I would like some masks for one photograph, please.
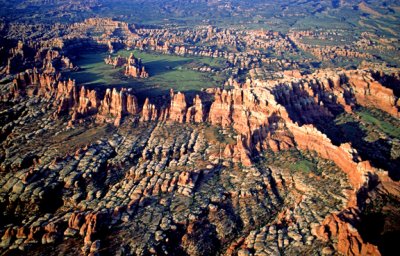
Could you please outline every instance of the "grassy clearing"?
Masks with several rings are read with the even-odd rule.
[[[376,109],[362,107],[358,107],[352,114],[344,113],[338,116],[335,120],[335,124],[340,127],[346,138],[353,140],[353,139],[362,140],[362,139],[369,142],[373,142],[377,140],[382,137],[382,134],[392,138],[400,139],[400,121],[388,114],[380,110]]]
[[[275,167],[288,170],[292,173],[311,174],[319,176],[322,174],[323,170],[318,163],[322,163],[320,158],[315,154],[311,152],[305,151],[291,150],[287,150],[289,151],[284,151],[276,153],[265,153],[265,159],[267,164]]]
[[[134,89],[139,97],[154,97],[166,94],[172,88],[177,91],[190,92],[198,91],[203,88],[216,87],[221,85],[225,79],[223,75],[212,73],[204,73],[192,70],[191,67],[196,66],[208,65],[214,67],[221,67],[223,63],[222,59],[217,59],[198,57],[185,57],[170,55],[164,55],[137,51],[127,51],[123,50],[113,55],[129,56],[130,53],[133,52],[136,57],[141,59],[150,75],[149,79],[138,79],[127,77],[123,74],[124,68],[122,67],[114,69],[113,67],[104,63],[104,59],[109,55],[105,52],[101,53],[95,53],[83,54],[74,62],[82,69],[77,72],[71,72],[66,75],[73,78],[75,78],[78,84],[84,84],[97,87],[105,86],[110,87],[130,87]]]
[[[378,129],[384,133],[392,137],[396,138],[400,138],[400,122],[396,119],[392,117],[386,115],[377,110],[370,110],[365,108],[361,108],[361,109],[357,111],[357,113],[365,123],[372,126],[376,129]]]
[[[300,160],[294,163],[290,164],[290,170],[293,172],[297,172],[299,171],[307,173],[312,172],[316,167],[314,163],[308,160],[304,159],[302,160]]]

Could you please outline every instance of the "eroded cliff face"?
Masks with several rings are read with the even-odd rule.
[[[317,118],[322,115],[327,116],[343,111],[351,112],[351,109],[357,105],[373,107],[380,109],[396,117],[399,117],[398,106],[398,97],[392,89],[373,78],[377,71],[367,70],[350,70],[346,71],[340,70],[321,70],[312,74],[295,79],[289,79],[273,83],[275,88],[274,93],[277,98],[277,101],[283,105],[292,107],[295,112],[303,112],[307,114],[305,117],[299,117],[299,121],[303,123],[308,123],[313,117]],[[391,74],[385,75],[382,74],[378,77],[390,77]],[[378,79],[385,82],[384,78]]]
[[[86,89],[82,86],[78,97],[79,101],[78,107],[73,110],[73,112],[71,120],[74,121],[91,115],[96,113],[100,104],[99,100],[99,96],[97,95],[97,91],[93,90]]]
[[[200,123],[206,121],[224,128],[231,127],[240,134],[246,137],[247,143],[251,150],[259,150],[277,147],[268,145],[268,140],[271,136],[283,131],[287,125],[296,122],[300,125],[309,124],[330,119],[339,113],[345,111],[351,112],[356,105],[372,105],[394,115],[398,115],[397,106],[397,99],[392,90],[373,80],[371,75],[367,75],[366,71],[348,71],[335,74],[329,71],[324,73],[320,72],[287,82],[278,81],[265,83],[257,81],[231,90],[214,89],[214,99],[208,111],[204,107],[201,97],[197,95],[191,104],[187,102],[184,93],[170,91],[170,103],[163,106],[157,106],[151,103],[151,99],[147,99],[142,107],[141,120],[145,121],[154,120]],[[86,89],[82,86],[76,86],[74,81],[60,81],[58,75],[40,74],[33,70],[18,75],[15,79],[9,95],[4,97],[16,97],[22,94],[42,96],[60,101],[58,114],[72,111],[82,117],[95,113],[99,115],[99,120],[107,116],[119,119],[124,115],[134,115],[138,113],[140,108],[135,97],[129,89],[109,89],[104,92],[104,98],[98,91]],[[282,145],[282,149],[289,147],[294,143],[280,139],[288,144]]]
[[[313,127],[301,126],[294,124],[318,124],[330,120],[337,114],[343,111],[351,112],[356,105],[372,105],[394,115],[398,115],[396,104],[397,100],[392,90],[383,86],[364,71],[349,71],[332,74],[332,70],[324,73],[319,72],[293,81],[287,82],[278,81],[265,83],[256,81],[231,90],[214,89],[214,99],[208,112],[206,111],[199,95],[194,98],[192,104],[187,104],[185,94],[171,91],[169,104],[159,107],[153,104],[147,99],[142,107],[140,120],[145,121],[151,120],[200,123],[206,120],[212,124],[226,128],[231,127],[246,140],[244,146],[250,153],[270,149],[274,151],[296,147],[316,150],[325,158],[332,159],[335,154],[329,156],[327,152],[332,150],[341,156],[348,155],[342,159],[349,159],[355,150],[331,146],[331,141],[323,134]],[[58,107],[56,115],[65,114],[72,114],[72,121],[95,114],[98,121],[114,122],[116,126],[120,126],[123,116],[139,114],[139,108],[136,97],[128,89],[107,89],[102,99],[96,90],[90,90],[75,85],[74,81],[60,81],[57,75],[39,75],[36,71],[20,73],[15,80],[11,92],[14,97],[23,94],[43,96],[50,100],[53,96]],[[341,157],[337,157],[336,163],[343,168],[356,169],[347,162],[341,163]],[[319,142],[324,140],[329,147],[318,149]]]
[[[122,117],[126,115],[135,115],[139,111],[136,97],[131,92],[131,90],[123,88],[121,90],[113,89],[106,89],[103,99],[96,90],[87,89],[83,86],[77,86],[73,80],[63,81],[59,80],[59,75],[38,74],[34,69],[18,75],[14,82],[9,94],[5,97],[9,97],[17,98],[23,95],[43,97],[53,104],[57,109],[54,114],[57,118],[65,114],[71,117],[71,121],[82,119],[96,115],[96,120],[101,121],[113,122],[117,127],[120,124]]]
[[[197,96],[193,99],[193,103],[192,106],[188,107],[186,116],[186,120],[187,122],[202,123],[205,121],[205,108],[199,95],[195,95]]]
[[[187,123],[191,122],[198,123],[203,123],[205,119],[205,109],[201,99],[197,94],[193,100],[192,106],[187,103],[185,94],[180,92],[175,93],[171,88],[170,93],[170,98],[169,103],[162,106],[157,106],[151,103],[150,99],[147,97],[142,107],[141,118],[142,121],[170,121],[182,123]]]
[[[138,106],[136,97],[128,90],[124,88],[119,91],[114,88],[112,90],[107,88],[104,98],[101,102],[98,114],[97,115],[97,119],[101,121],[105,121],[110,122],[114,119],[114,126],[120,126],[122,117],[129,114],[134,115],[138,113]]]
[[[358,215],[353,208],[352,210],[347,210],[337,215],[335,214],[330,215],[323,221],[322,225],[317,228],[315,232],[319,237],[325,241],[329,241],[331,239],[337,239],[337,251],[345,255],[381,255],[377,247],[369,243],[365,243],[355,227],[353,226],[356,221],[357,223]]]
[[[158,116],[158,112],[156,106],[153,104],[151,104],[149,99],[147,97],[142,108],[141,121],[153,121],[157,120]]]
[[[186,98],[184,94],[180,92],[179,92],[175,94],[173,90],[171,90],[170,94],[171,100],[169,109],[168,114],[169,115],[167,118],[172,121],[174,121],[182,123],[186,121],[187,107]]]
[[[396,117],[399,117],[399,106],[398,97],[395,96],[392,89],[385,87],[379,82],[374,80],[371,73],[367,72],[360,72],[355,71],[347,73],[347,75],[349,84],[355,88],[355,96],[358,104],[365,106],[371,106],[382,110]]]
[[[122,124],[124,116],[137,116],[142,123],[153,121],[172,123],[199,123],[208,122],[212,125],[227,129],[232,128],[237,134],[234,143],[228,145],[213,154],[213,158],[221,158],[248,167],[252,166],[257,154],[267,150],[277,152],[289,149],[296,149],[315,152],[321,157],[332,161],[347,175],[351,189],[346,190],[347,203],[341,212],[328,215],[320,224],[314,226],[315,235],[325,241],[336,244],[338,252],[349,255],[378,254],[377,248],[365,242],[356,229],[348,225],[359,218],[357,194],[370,180],[370,175],[384,175],[376,170],[369,162],[359,156],[357,151],[350,143],[334,144],[330,138],[320,130],[318,124],[331,119],[340,112],[352,112],[357,105],[370,105],[383,110],[394,116],[398,116],[397,99],[392,89],[386,87],[372,78],[378,75],[362,71],[319,72],[314,74],[271,82],[251,81],[230,90],[210,90],[214,97],[208,110],[205,106],[201,96],[196,95],[192,102],[188,102],[184,93],[171,91],[169,103],[159,106],[146,99],[142,107],[138,106],[137,99],[129,89],[108,89],[104,92],[100,92],[76,85],[74,81],[61,81],[58,75],[45,74],[41,75],[33,70],[20,74],[16,77],[7,95],[3,95],[3,100],[16,100],[26,97],[42,97],[55,109],[53,117],[68,116],[72,126],[75,122],[93,118],[98,122],[109,122],[118,127]],[[70,222],[79,223],[71,225],[68,230],[73,233],[79,229],[85,241],[85,251],[96,251],[100,246],[96,239],[96,217],[88,214],[85,218],[73,216]],[[179,194],[190,195],[197,181],[198,173],[182,173],[167,184],[178,187]],[[147,161],[160,155],[160,148],[152,151],[143,151],[143,160]],[[46,243],[55,239],[51,234],[61,232],[55,231],[43,238]],[[6,232],[5,237],[15,237],[13,229]],[[160,190],[168,190],[167,185],[160,185]],[[118,208],[112,214],[121,217]],[[186,148],[181,148],[180,152],[185,152]],[[110,222],[108,213],[106,219]]]

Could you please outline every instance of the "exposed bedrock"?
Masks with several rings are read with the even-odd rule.
[[[133,92],[126,88],[99,91],[75,84],[73,80],[61,81],[59,75],[45,74],[38,74],[34,69],[17,75],[7,94],[3,94],[2,100],[20,102],[26,99],[43,98],[54,119],[68,118],[70,126],[93,119],[98,123],[111,123],[118,127],[128,123],[123,120],[134,118],[135,125],[150,125],[154,123],[157,127],[177,123],[197,124],[208,123],[226,130],[233,129],[237,135],[234,142],[216,150],[212,155],[217,164],[227,159],[235,163],[240,163],[246,168],[251,168],[258,155],[269,150],[276,152],[292,149],[317,152],[320,157],[332,161],[345,173],[351,186],[346,195],[347,201],[339,213],[332,213],[311,228],[323,241],[335,244],[337,250],[342,253],[352,255],[378,254],[377,248],[365,240],[358,232],[360,212],[366,199],[359,196],[359,192],[365,188],[373,176],[385,180],[386,174],[376,169],[373,162],[366,161],[350,141],[343,140],[327,130],[327,126],[334,125],[333,121],[336,116],[344,112],[350,113],[359,105],[371,105],[396,117],[398,116],[397,98],[393,91],[373,78],[378,76],[367,71],[325,71],[289,80],[271,81],[251,81],[230,90],[213,89],[208,92],[213,95],[213,100],[206,108],[204,98],[197,94],[190,102],[183,93],[171,91],[167,102],[162,107],[152,103],[152,99],[146,99],[143,106],[139,106]],[[143,183],[138,191],[132,192],[129,201],[121,207],[109,208],[105,213],[80,213],[84,215],[68,222],[79,223],[69,228],[67,234],[79,232],[84,239],[83,252],[97,251],[102,245],[102,227],[97,225],[99,217],[102,223],[123,221],[125,211],[133,213],[138,205],[149,203],[143,198],[166,191],[173,191],[186,196],[192,195],[204,175],[212,175],[207,172],[196,170],[192,172],[179,172],[167,178],[149,177],[143,180],[147,172],[132,172],[129,177]],[[198,140],[200,135],[195,132],[189,136],[189,143],[194,145],[165,147],[163,138],[151,147],[144,142],[137,142],[141,152],[132,151],[129,155],[133,157],[141,155],[140,165],[155,159],[162,159],[166,161],[154,166],[154,170],[170,165],[174,161],[188,161],[183,155],[190,150],[201,151],[207,147]],[[188,254],[194,251],[207,251],[220,245],[205,241],[206,245],[194,244],[194,237],[219,236],[219,230],[215,231],[207,222],[194,218],[186,228],[186,234],[181,238]],[[96,196],[87,191],[83,191],[79,174],[72,174],[64,178],[67,190],[75,187],[81,191],[80,196],[72,199],[78,204],[85,197],[89,198]],[[96,170],[86,175],[98,175],[92,187],[97,187],[96,182],[112,184],[105,181],[111,167],[98,159]],[[103,148],[109,159],[120,149],[114,145],[124,142],[117,140],[103,144],[101,141],[98,147]],[[58,240],[60,231],[51,231],[40,239],[46,243]],[[13,227],[4,234],[4,244],[11,243],[17,233]],[[199,233],[190,230],[201,222],[206,227]],[[155,236],[162,240],[169,232],[162,232]],[[206,206],[212,212],[218,204]],[[4,131],[5,140],[10,132],[7,127]],[[17,186],[11,188],[17,192],[21,189]],[[271,232],[272,227],[268,227],[265,231]],[[89,156],[97,153],[96,148]],[[98,190],[101,198],[103,190]],[[153,134],[148,140],[154,140]],[[82,153],[76,155],[83,157]]]

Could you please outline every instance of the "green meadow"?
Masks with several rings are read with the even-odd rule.
[[[129,87],[134,89],[136,94],[141,98],[148,97],[154,97],[167,94],[171,88],[177,91],[188,92],[194,92],[199,91],[203,88],[216,87],[221,86],[225,79],[224,75],[215,73],[208,73],[196,71],[191,68],[205,65],[218,68],[223,66],[225,60],[202,57],[187,57],[171,55],[167,55],[138,51],[132,51],[123,50],[111,55],[114,57],[120,55],[126,57],[132,52],[136,58],[141,58],[144,65],[150,77],[143,79],[128,77],[124,75],[124,67],[120,67],[115,69],[110,65],[105,65],[104,60],[109,54],[106,52],[98,52],[82,54],[73,62],[80,67],[80,70],[75,72],[68,72],[65,76],[75,79],[78,84],[83,84],[90,87]]]

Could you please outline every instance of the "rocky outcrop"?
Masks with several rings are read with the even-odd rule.
[[[351,110],[347,107],[351,107],[358,105],[369,107],[374,107],[382,110],[396,117],[399,117],[398,106],[398,98],[395,94],[394,89],[386,87],[374,78],[376,71],[366,70],[350,70],[346,71],[334,70],[321,70],[309,76],[305,77],[305,81],[312,79],[318,84],[323,85],[319,90],[313,89],[314,94],[328,93],[332,94],[331,99],[337,99],[337,103],[344,107],[347,111]],[[327,99],[321,100],[326,104]]]
[[[195,95],[197,96],[193,99],[193,103],[192,106],[188,107],[187,113],[186,116],[186,121],[188,122],[203,123],[205,119],[205,114],[204,107],[202,103],[202,101],[199,95]]]
[[[176,93],[171,89],[170,92],[170,103],[165,106],[159,106],[159,107],[154,104],[150,103],[150,101],[147,97],[142,108],[141,121],[153,121],[157,120],[168,121],[172,121],[182,123],[189,122],[202,123],[205,119],[204,107],[202,103],[201,98],[197,95],[193,100],[193,105],[188,107],[185,94],[180,92]]]
[[[110,65],[111,65],[115,68],[123,66],[127,63],[127,59],[120,56],[119,56],[112,58],[110,54],[105,60],[104,58],[105,64]]]
[[[97,93],[97,91],[93,90],[86,89],[82,86],[78,97],[79,101],[78,105],[74,110],[73,114],[72,115],[72,121],[74,121],[77,119],[86,117],[96,113],[100,104]]]
[[[348,83],[353,87],[355,92],[354,94],[358,104],[364,106],[368,106],[377,108],[382,110],[396,117],[399,117],[399,103],[398,99],[394,94],[392,89],[385,87],[379,82],[374,80],[373,76],[370,72],[362,71],[349,71],[345,73],[348,79]]]
[[[307,38],[311,37],[317,39],[322,37],[325,35],[318,35],[317,32],[311,31],[294,31],[289,33],[288,37],[295,43],[295,45],[304,51],[309,52],[313,55],[320,60],[327,61],[337,58],[343,57],[348,58],[373,59],[375,57],[369,53],[365,52],[360,52],[359,49],[353,49],[347,46],[341,45],[325,45],[327,46],[313,45],[302,42],[303,38]]]
[[[300,126],[293,124],[292,120],[302,123],[313,123],[324,118],[332,118],[335,113],[340,110],[339,105],[348,112],[356,104],[374,104],[378,107],[393,114],[397,111],[393,101],[395,97],[390,89],[384,87],[363,72],[348,71],[334,75],[329,72],[313,74],[295,82],[274,84],[268,83],[249,83],[248,88],[238,88],[230,90],[215,90],[215,95],[208,114],[206,114],[199,95],[194,98],[192,107],[187,105],[185,94],[170,92],[171,101],[167,108],[159,108],[146,99],[142,108],[141,121],[158,120],[180,122],[200,122],[207,120],[214,125],[219,125],[225,128],[231,127],[247,141],[239,149],[245,148],[250,152],[271,149],[275,151],[293,147],[295,142],[300,149],[314,149],[323,157],[332,160],[352,177],[351,172],[357,170],[368,171],[368,164],[355,163],[352,159],[357,153],[350,147],[345,145],[339,147],[332,144],[330,140],[316,129],[310,126]],[[57,115],[68,113],[72,113],[74,120],[97,113],[97,120],[111,122],[119,126],[124,115],[134,115],[139,112],[136,97],[128,90],[107,89],[103,101],[99,101],[97,92],[76,86],[74,81],[57,81],[58,77],[54,75],[40,75],[35,72],[21,74],[15,79],[11,94],[15,96],[22,92],[32,95],[42,95],[49,99],[53,96],[58,104]],[[358,180],[353,182],[359,186],[362,182]],[[285,106],[288,113],[277,102]],[[368,90],[375,92],[369,95]]]
[[[209,122],[214,125],[220,125],[225,128],[232,127],[237,132],[246,138],[246,145],[250,151],[258,150],[258,151],[280,147],[282,149],[293,146],[292,140],[286,131],[284,123],[280,122],[283,109],[276,103],[272,94],[267,90],[260,87],[250,87],[247,89],[234,89],[230,91],[222,90],[215,91],[215,101],[212,103],[208,117]],[[282,142],[279,147],[279,139]]]
[[[99,106],[99,101],[97,93],[95,90],[90,90],[76,85],[74,80],[61,81],[59,75],[45,74],[38,74],[35,69],[34,71],[29,71],[19,74],[14,80],[10,93],[14,97],[18,97],[22,95],[33,96],[39,96],[52,101],[52,103],[56,108],[55,116],[58,117],[65,114],[71,114],[73,120],[85,117],[96,113]]]
[[[98,115],[97,114],[97,119],[101,121],[105,121],[110,122],[110,120],[114,120],[114,125],[118,127],[121,123],[123,116],[129,114],[134,115],[138,113],[138,109],[137,100],[135,96],[128,90],[124,88],[119,91],[115,88],[111,89],[107,89],[104,98],[101,102]]]
[[[130,76],[136,78],[145,78],[149,77],[149,75],[144,66],[142,63],[141,59],[136,59],[132,52],[129,57],[125,58],[120,56],[119,55],[113,58],[112,58],[110,54],[108,57],[104,59],[104,61],[107,65],[111,65],[115,68],[125,66],[125,74],[126,76]]]
[[[49,46],[35,40],[31,41],[28,40],[24,42],[19,41],[15,47],[7,50],[8,51],[4,57],[5,59],[5,67],[0,69],[0,73],[8,74],[13,75],[19,72],[23,71],[27,69],[40,68],[40,73],[53,74],[62,70],[75,70],[76,68],[68,57],[63,55],[60,49]]]
[[[87,212],[89,213],[81,212],[73,212],[70,216],[68,220],[68,227],[64,232],[64,236],[74,236],[78,234],[83,237],[84,245],[81,249],[86,255],[90,252],[97,252],[100,248],[100,244],[99,237],[101,237],[101,233],[111,220],[109,212],[105,211],[98,212]]]
[[[43,96],[48,99],[52,97],[56,92],[57,84],[60,77],[55,75],[49,74],[39,74],[36,69],[33,70],[28,70],[25,72],[20,73],[16,75],[13,81],[12,87],[10,89],[10,93],[7,97],[15,97],[27,95],[30,96],[38,95],[39,96]]]
[[[173,90],[170,91],[171,101],[170,106],[168,111],[169,115],[168,120],[177,122],[182,123],[186,121],[187,105],[185,96],[183,93],[179,92],[175,94]]]
[[[149,77],[149,75],[145,69],[144,65],[142,63],[141,59],[137,59],[131,52],[131,54],[127,60],[125,72],[125,75],[134,77],[135,78],[145,78]]]
[[[297,148],[304,150],[316,151],[323,158],[332,160],[336,164],[347,174],[355,190],[358,189],[368,180],[366,178],[368,173],[373,173],[373,169],[368,161],[362,162],[357,155],[357,151],[348,144],[343,144],[339,146],[335,146],[327,136],[319,131],[314,127],[310,125],[299,126],[291,122],[287,122],[288,128],[292,132]],[[352,204],[356,204],[354,196],[351,201]]]
[[[342,144],[340,132],[332,128],[335,117],[344,112],[352,113],[354,108],[361,106],[380,109],[396,117],[399,115],[398,108],[398,99],[394,91],[372,78],[372,74],[370,71],[362,70],[344,71],[336,70],[322,70],[310,75],[304,76],[301,79],[287,78],[275,81],[261,82],[260,85],[270,90],[279,104],[284,106],[289,115],[289,119],[301,125],[307,124],[311,124],[316,127],[321,131],[326,132],[330,139],[337,145]]]
[[[224,127],[230,126],[232,123],[232,107],[233,101],[231,93],[225,90],[222,91],[218,89],[215,94],[215,98],[214,101],[211,106],[209,114],[208,119],[209,122],[216,125],[220,125]]]
[[[319,227],[315,231],[318,236],[325,241],[336,240],[337,242],[336,248],[338,252],[344,255],[358,256],[365,255],[381,255],[377,247],[369,243],[365,243],[355,227],[354,227],[352,223],[357,221],[357,214],[353,211],[347,211],[338,215],[334,214],[329,215]]]
[[[200,173],[199,171],[193,171],[191,172],[183,172],[179,175],[177,184],[178,186],[178,193],[188,196],[190,196],[195,186]]]
[[[390,89],[384,87],[377,82],[365,82],[366,77],[371,80],[370,76],[364,76],[363,83],[357,72],[348,72],[333,74],[329,72],[313,74],[295,82],[285,83],[248,83],[245,88],[238,88],[230,90],[224,90],[216,89],[209,113],[205,113],[201,98],[197,95],[193,101],[193,105],[187,105],[185,94],[170,92],[171,101],[167,107],[157,107],[147,98],[143,106],[140,120],[145,121],[158,120],[180,122],[200,122],[207,120],[214,125],[219,125],[225,128],[231,127],[245,138],[244,147],[251,152],[269,149],[275,151],[294,147],[294,141],[301,149],[316,149],[323,157],[334,160],[340,167],[348,170],[365,169],[361,164],[355,165],[353,161],[348,162],[340,159],[351,159],[351,155],[357,154],[346,146],[336,147],[313,127],[293,125],[292,120],[299,122],[299,124],[310,123],[327,118],[332,118],[334,114],[340,112],[340,105],[344,111],[350,111],[355,104],[368,104],[372,103],[386,111],[397,111],[390,101],[394,96]],[[57,115],[71,113],[74,120],[98,113],[96,117],[98,121],[114,122],[116,126],[120,126],[123,116],[139,114],[136,97],[128,89],[107,89],[101,102],[96,91],[76,86],[74,81],[59,81],[56,75],[38,74],[34,71],[21,74],[15,79],[11,94],[15,96],[22,92],[31,95],[42,95],[49,99],[54,96],[58,106]],[[336,152],[339,157],[335,159],[325,152]],[[365,90],[373,90],[375,95],[366,95]],[[279,105],[284,105],[289,113]],[[323,147],[328,144],[328,150]],[[392,95],[386,97],[381,95]],[[326,140],[326,143],[319,143]]]
[[[236,162],[241,163],[242,165],[247,167],[252,166],[251,156],[251,152],[246,144],[246,138],[240,135],[237,138],[237,143],[234,148],[233,158],[235,163]]]
[[[130,89],[121,88],[121,90],[113,89],[107,89],[103,98],[101,101],[99,93],[95,90],[86,89],[84,86],[77,86],[73,80],[63,81],[59,80],[59,75],[39,74],[34,70],[19,74],[14,80],[10,93],[8,97],[18,97],[22,95],[35,96],[42,96],[49,100],[52,100],[53,104],[56,108],[55,116],[58,117],[61,115],[67,114],[72,116],[71,121],[83,118],[97,114],[97,120],[102,121],[113,122],[117,127],[121,123],[121,119],[126,115],[134,115],[138,113],[138,106],[136,97],[132,93]]]
[[[155,105],[150,103],[150,101],[147,97],[146,99],[143,106],[141,116],[141,121],[154,121],[158,119],[158,113],[157,109]]]

